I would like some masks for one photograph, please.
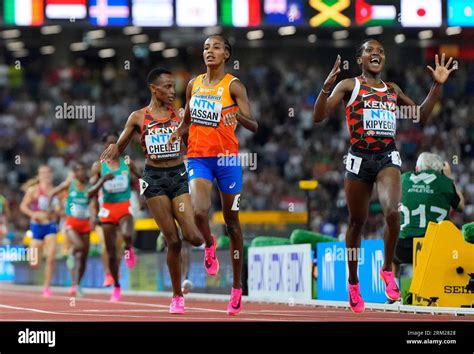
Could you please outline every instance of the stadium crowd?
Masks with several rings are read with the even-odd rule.
[[[133,62],[128,71],[118,60],[99,64],[78,59],[71,63],[46,67],[45,58],[31,61],[21,69],[0,62],[0,191],[10,202],[14,217],[11,223],[12,233],[22,236],[29,222],[17,211],[22,196],[21,185],[34,175],[39,163],[48,163],[54,170],[57,184],[66,176],[71,161],[79,159],[90,165],[97,159],[104,147],[100,137],[107,131],[120,130],[131,111],[148,104],[149,94],[145,81],[146,74],[151,67],[161,65],[150,61]],[[343,160],[348,148],[348,137],[343,108],[328,120],[316,126],[312,121],[312,106],[331,65],[319,65],[309,58],[296,61],[281,58],[273,60],[271,64],[259,59],[243,64],[234,73],[246,84],[254,115],[259,122],[259,131],[254,135],[245,129],[238,129],[241,153],[256,154],[257,165],[245,169],[241,210],[292,210],[289,205],[304,208],[304,193],[298,189],[298,179],[317,179],[321,185],[311,193],[311,217],[313,230],[341,237],[345,231],[347,216],[343,191],[344,166]],[[430,122],[424,126],[411,119],[399,120],[397,142],[403,162],[403,171],[413,170],[417,156],[424,151],[438,153],[452,165],[454,175],[466,198],[466,212],[452,216],[458,226],[474,218],[474,123],[474,65],[460,64],[458,72],[448,81]],[[386,81],[394,81],[417,102],[421,103],[431,84],[430,75],[423,65],[406,65],[393,62],[386,72]],[[183,58],[160,64],[167,66],[175,72],[177,95],[176,106],[181,108],[185,88],[189,79],[203,70],[200,66],[192,67]],[[382,238],[383,219],[379,205],[373,203],[365,236],[369,238]],[[70,119],[57,113],[64,104],[73,105],[86,105],[93,108],[93,118]],[[143,159],[139,145],[135,144],[128,152],[138,165],[143,168]],[[342,78],[357,74],[357,67],[339,77]],[[219,201],[216,194],[215,203],[217,209]]]

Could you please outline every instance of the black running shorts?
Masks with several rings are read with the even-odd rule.
[[[401,159],[399,154],[394,145],[382,152],[373,151],[367,152],[351,147],[348,153],[345,164],[346,168],[345,177],[353,180],[362,181],[370,183],[374,183],[379,172],[388,167],[394,167],[400,170],[401,168]]]
[[[171,200],[185,193],[189,193],[188,180],[188,176],[186,168],[184,164],[181,164],[177,166],[164,168],[146,165],[140,180],[140,194],[144,195],[146,199],[164,195],[168,196]]]

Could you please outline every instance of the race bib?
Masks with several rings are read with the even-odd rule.
[[[365,131],[368,136],[394,137],[396,132],[396,117],[395,113],[387,110],[381,109],[375,109],[363,109],[363,126]]]
[[[105,191],[109,193],[119,193],[124,192],[128,189],[129,185],[129,182],[128,175],[117,175],[111,180],[106,181],[103,186],[104,186]]]
[[[357,175],[359,173],[362,161],[362,158],[360,157],[355,156],[350,153],[348,153],[345,166],[347,171],[351,172]]]
[[[239,211],[240,207],[240,194],[236,194],[238,195],[235,195],[233,203],[231,209],[231,211]]]
[[[392,151],[390,154],[391,160],[394,165],[401,166],[402,163],[400,155],[398,151]]]
[[[145,136],[145,143],[148,154],[150,158],[154,160],[176,158],[180,156],[180,150],[181,142],[180,137],[176,142],[171,145],[168,145],[169,137],[170,139],[171,134],[165,133],[156,133],[154,134],[150,134]]]
[[[86,219],[90,217],[90,213],[88,205],[85,205],[73,203],[71,206],[71,216],[80,219]]]
[[[149,185],[149,183],[148,183],[144,180],[140,178],[139,180],[140,190],[140,195],[144,195],[143,194]]]
[[[190,114],[192,123],[198,124],[214,128],[218,127],[219,123],[221,119],[222,109],[222,103],[197,96],[193,96],[190,101]]]
[[[47,211],[49,208],[50,199],[45,195],[40,195],[38,198],[38,209],[42,211]],[[54,197],[52,198],[51,204],[52,208],[56,208],[58,206],[59,202],[58,198]]]
[[[109,210],[105,208],[101,208],[98,214],[99,217],[102,218],[106,218],[110,215],[110,211]]]

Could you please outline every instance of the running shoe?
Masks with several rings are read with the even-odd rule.
[[[212,235],[213,241],[214,241],[213,245],[209,247],[205,247],[205,258],[204,263],[206,271],[209,275],[213,276],[217,274],[219,269],[219,263],[217,258],[216,255],[217,239],[215,235]]]
[[[74,296],[76,296],[77,290],[77,289],[76,285],[72,285],[69,290],[69,292],[68,290],[69,295]]]
[[[190,280],[186,279],[182,282],[182,290],[183,294],[188,294],[191,290],[193,286],[193,284]]]
[[[228,315],[237,315],[242,309],[242,288],[238,289],[232,288],[230,301],[227,307],[227,311]]]
[[[121,297],[121,289],[119,285],[118,287],[114,287],[114,289],[113,289],[110,301],[112,302],[116,302],[120,301]]]
[[[184,297],[182,296],[174,296],[172,299],[169,310],[170,315],[171,314],[184,314],[185,310],[185,306]]]
[[[357,284],[353,285],[349,284],[349,299],[350,309],[355,313],[360,313],[364,312],[365,308],[365,303],[361,295],[360,290],[360,286],[358,282]]]
[[[110,273],[107,273],[104,280],[103,285],[103,287],[108,287],[113,285],[114,284],[114,280]]]
[[[76,288],[76,297],[83,297],[84,295],[84,293],[82,288],[79,284]]]
[[[126,248],[125,253],[125,262],[127,267],[130,268],[134,268],[136,263],[136,257],[132,246],[127,250]]]
[[[381,268],[380,272],[380,276],[384,282],[386,286],[385,295],[386,293],[387,298],[391,300],[396,301],[400,299],[400,291],[396,282],[394,276],[393,272],[389,271],[383,271]]]
[[[75,266],[75,258],[73,254],[71,253],[67,255],[66,263],[68,270],[73,270]]]
[[[42,297],[46,297],[46,298],[51,296],[53,295],[50,289],[48,288],[44,288],[43,291],[42,295],[44,296]]]

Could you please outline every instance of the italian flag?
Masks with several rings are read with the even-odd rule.
[[[10,25],[31,26],[37,26],[42,25],[44,21],[43,4],[43,0],[4,0],[4,24]]]
[[[260,4],[260,0],[221,0],[221,18],[222,24],[226,26],[245,27],[257,26],[261,24]]]

